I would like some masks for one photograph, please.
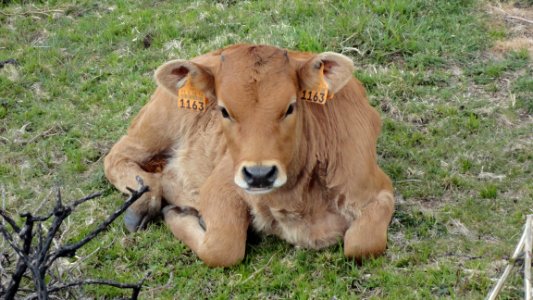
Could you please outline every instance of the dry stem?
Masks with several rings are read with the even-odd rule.
[[[18,256],[16,268],[11,277],[7,287],[0,282],[0,297],[7,300],[14,299],[19,289],[22,278],[30,271],[35,287],[35,293],[30,295],[28,299],[49,299],[51,293],[74,286],[90,284],[101,284],[113,286],[120,288],[133,289],[131,299],[137,299],[144,279],[136,284],[125,284],[104,280],[83,280],[67,283],[47,283],[45,279],[52,264],[60,257],[74,257],[77,250],[93,239],[106,228],[150,188],[143,183],[142,178],[136,177],[140,187],[136,190],[130,189],[131,195],[122,205],[95,229],[79,241],[71,244],[61,245],[54,251],[50,251],[53,241],[63,222],[80,204],[100,196],[102,193],[95,193],[75,201],[65,207],[62,202],[61,192],[57,189],[56,204],[52,212],[44,216],[35,216],[30,213],[24,213],[19,216],[25,219],[23,226],[19,226],[2,208],[0,212],[3,221],[0,225],[0,233]],[[48,229],[45,237],[43,234],[42,223],[50,219],[52,223]]]

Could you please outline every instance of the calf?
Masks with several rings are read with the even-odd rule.
[[[258,231],[276,235],[295,245],[315,249],[332,245],[340,238],[344,238],[344,252],[347,257],[358,259],[379,255],[386,249],[387,231],[394,209],[392,183],[376,163],[376,143],[380,130],[380,116],[368,103],[363,86],[353,77],[353,62],[345,56],[329,52],[318,54],[294,52],[263,45],[236,45],[191,59],[169,61],[157,69],[155,76],[158,86],[149,103],[144,106],[132,123],[127,133],[111,150],[105,160],[105,175],[120,191],[127,192],[126,186],[135,187],[135,176],[140,175],[151,191],[130,208],[125,218],[127,228],[133,231],[148,218],[163,212],[165,222],[176,237],[184,242],[209,266],[229,266],[240,262],[244,256],[247,230],[250,224]],[[161,209],[164,202],[170,204]]]

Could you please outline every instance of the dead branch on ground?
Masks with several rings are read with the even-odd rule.
[[[4,209],[0,209],[0,215],[4,221],[0,225],[0,233],[18,257],[15,269],[10,275],[5,285],[0,277],[0,298],[8,300],[14,299],[20,289],[21,282],[24,277],[31,278],[35,288],[35,292],[27,295],[25,299],[49,299],[50,294],[76,286],[89,285],[106,285],[124,289],[132,289],[131,299],[137,299],[146,277],[136,283],[126,284],[105,280],[90,279],[64,283],[60,282],[47,283],[45,279],[50,273],[50,268],[57,259],[63,257],[74,257],[77,250],[93,239],[104,230],[129,207],[145,193],[149,190],[149,186],[145,186],[141,178],[137,177],[139,190],[128,189],[131,193],[130,197],[114,212],[109,216],[92,231],[79,241],[74,243],[61,245],[52,251],[52,243],[63,222],[80,204],[101,196],[101,193],[95,193],[75,201],[68,205],[63,204],[61,194],[58,188],[55,206],[51,212],[43,216],[35,216],[30,213],[23,213],[19,216],[25,220],[21,227]],[[51,219],[51,224],[45,236],[43,233],[43,223]]]

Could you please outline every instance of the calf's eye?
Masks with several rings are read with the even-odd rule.
[[[287,117],[293,113],[294,111],[294,109],[295,103],[291,103],[293,104],[290,104],[285,114],[285,117]]]
[[[219,112],[222,113],[222,117],[225,119],[229,119],[230,118],[229,115],[228,110],[224,107],[220,106],[217,108],[221,111]]]

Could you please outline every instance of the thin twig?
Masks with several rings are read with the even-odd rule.
[[[8,216],[6,212],[2,209],[1,211],[0,209],[0,217],[1,215],[3,219],[2,226],[5,226],[5,222],[3,221],[7,221],[7,222],[12,228],[16,233],[18,233],[20,232],[20,228],[13,219]]]
[[[132,299],[137,299],[145,278],[136,284],[123,284],[105,280],[85,280],[62,285],[54,280],[49,281],[45,280],[52,264],[57,258],[67,256],[74,256],[76,251],[94,238],[107,227],[150,188],[145,186],[141,178],[137,177],[140,188],[136,190],[132,190],[132,194],[127,201],[104,221],[93,231],[76,243],[58,246],[58,250],[49,253],[53,242],[58,231],[63,223],[71,214],[78,205],[102,195],[99,193],[95,193],[75,201],[65,207],[62,202],[61,192],[57,188],[56,202],[52,212],[44,216],[34,216],[28,212],[19,215],[26,220],[21,229],[16,223],[4,210],[0,210],[0,214],[3,220],[0,224],[0,233],[19,257],[16,269],[12,276],[8,287],[1,286],[0,296],[7,300],[14,299],[19,289],[20,282],[29,269],[36,291],[29,298],[49,299],[49,293],[74,286],[86,284],[101,284],[132,289]],[[41,223],[53,217],[52,224],[48,229],[45,237]],[[22,242],[22,246],[17,245],[12,232],[17,233]],[[12,231],[6,228],[5,224],[10,224]]]
[[[60,277],[64,274],[67,274],[67,276],[72,276],[72,272],[74,268],[78,268],[78,272],[79,271],[79,267],[81,263],[82,263],[89,258],[102,249],[99,245],[95,250],[88,254],[84,256],[80,257],[76,256],[76,261],[72,263],[71,263],[63,270],[56,270],[57,274],[58,272],[58,277]],[[108,247],[112,246],[115,242],[113,241],[111,242],[110,242]]]
[[[149,187],[141,183],[142,185],[139,191],[133,191],[132,194],[126,202],[103,222],[94,230],[90,233],[84,238],[78,242],[73,244],[63,246],[51,255],[47,265],[50,265],[56,259],[60,257],[69,256],[73,256],[77,250],[94,238],[94,237],[107,228],[107,226],[113,222],[117,218],[131,205],[145,193],[149,190]],[[78,203],[82,203],[81,201]]]
[[[19,257],[24,259],[26,257],[25,256],[20,248],[16,245],[12,236],[6,229],[3,225],[0,225],[0,232],[11,247],[16,253]]]
[[[258,274],[264,270],[267,266],[269,266],[273,259],[275,257],[277,253],[274,253],[270,258],[268,262],[263,266],[255,271],[247,278],[241,282],[239,282],[240,285],[244,284],[252,279]]]
[[[28,256],[31,250],[31,246],[33,237],[33,227],[34,223],[32,218],[27,218],[23,228],[18,232],[20,237],[23,239],[23,246],[21,250],[16,250],[19,248],[13,245],[11,241],[8,240],[8,242],[13,249],[19,256],[19,257],[15,271],[12,276],[10,283],[5,293],[5,299],[8,300],[14,299],[15,296],[19,288],[22,279],[30,263]],[[5,230],[2,230],[5,237],[6,235]]]
[[[153,293],[155,291],[167,289],[171,287],[173,282],[173,278],[174,278],[173,272],[170,272],[169,275],[169,279],[168,279],[166,284],[161,286],[160,286],[145,290],[145,294]],[[146,297],[149,298],[154,298],[152,297]]]
[[[343,47],[341,51],[341,53],[355,52],[359,54],[360,56],[364,56],[364,53],[362,51],[355,47]]]
[[[35,14],[47,16],[47,17],[51,15],[48,13],[62,13],[65,11],[57,9],[53,9],[51,10],[32,11],[26,11],[18,13],[8,14],[10,13],[5,13],[0,11],[0,14],[7,16],[30,15]]]
[[[531,278],[531,264],[532,258],[531,260],[532,250],[532,228],[533,215],[528,215],[526,221],[526,230],[525,228],[526,233],[525,248],[524,250],[525,254],[524,280],[525,294],[525,300],[531,300],[532,295]]]
[[[32,215],[33,220],[37,222],[42,222],[47,220],[53,216],[54,214],[54,212],[50,212],[50,213],[44,216],[40,216],[34,217]],[[26,215],[24,216],[28,216],[30,215]]]
[[[531,24],[533,24],[533,20],[530,20],[522,17],[516,16],[510,14],[506,11],[499,7],[494,7],[493,5],[493,8],[499,11],[505,15],[508,18],[517,20]]]
[[[6,216],[10,219],[8,216],[3,214],[5,210],[5,189],[3,184],[1,185],[0,186],[1,190],[2,202],[2,206],[0,212],[1,215],[2,213],[2,220],[0,226],[5,227],[6,217]],[[2,282],[2,276],[0,276],[0,295],[4,293],[5,292],[5,288]],[[0,259],[0,274],[4,274],[6,272],[4,272]],[[0,249],[4,249],[4,244],[5,242],[3,238],[0,245]],[[12,228],[16,231],[17,226],[14,222],[14,224],[11,224]],[[5,253],[0,253],[2,255]]]
[[[531,20],[524,18],[512,15],[509,15],[508,13],[507,17],[513,19],[517,20],[531,24],[533,24],[533,20]]]
[[[38,214],[40,210],[49,199],[49,198],[53,192],[53,190],[50,190],[50,191],[47,196],[43,199],[34,211],[33,213],[34,215]]]
[[[407,179],[403,180],[399,180],[395,181],[397,183],[415,182],[420,182],[423,180],[419,179]]]
[[[47,137],[52,135],[54,135],[49,133],[51,133],[58,128],[57,127],[55,124],[54,126],[50,128],[45,131],[38,134],[26,141],[24,141],[20,144],[25,145],[30,144],[42,137]]]
[[[61,290],[76,286],[87,285],[106,285],[123,289],[132,289],[132,300],[138,298],[138,295],[146,279],[151,273],[147,273],[139,282],[135,283],[121,283],[108,280],[89,279],[85,280],[76,281],[52,287],[53,288],[48,289],[48,293],[53,293]],[[37,299],[38,295],[35,293],[26,297],[25,300],[30,300]]]
[[[3,217],[1,225],[3,226],[5,225],[6,217],[6,216],[10,219],[7,215],[3,214],[5,211],[6,202],[5,189],[3,183],[1,186],[2,204],[2,208],[0,211],[0,213],[2,216]],[[17,228],[18,228],[15,223],[14,225],[15,225],[14,227],[12,223],[11,225],[14,229]],[[2,247],[3,245],[3,240],[2,242]],[[15,231],[17,231],[16,229]]]
[[[75,201],[70,205],[69,206],[73,209],[77,207],[79,205],[85,202],[101,196],[102,194],[102,192],[98,192],[87,196]]]
[[[505,269],[502,275],[496,284],[487,297],[486,300],[495,300],[502,288],[504,283],[509,275],[515,264],[516,259],[518,258],[524,247],[526,236],[526,232],[525,227],[523,233],[520,239],[511,258],[507,264]]]
[[[57,195],[56,206],[54,209],[54,215],[55,217],[53,221],[51,226],[48,231],[48,235],[45,241],[37,258],[40,264],[44,263],[47,257],[47,254],[50,249],[53,240],[56,234],[64,220],[69,216],[72,210],[68,207],[64,207],[62,204],[60,189],[58,187],[57,191]]]

